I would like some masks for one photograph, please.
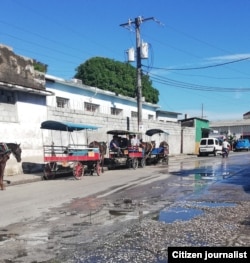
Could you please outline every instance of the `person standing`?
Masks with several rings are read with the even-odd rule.
[[[231,147],[227,140],[225,138],[222,144],[222,154],[223,158],[226,157],[228,157],[230,148]]]
[[[227,140],[228,139],[224,139],[224,142],[223,140],[222,146],[223,150],[225,150],[229,151],[230,147],[230,145]]]

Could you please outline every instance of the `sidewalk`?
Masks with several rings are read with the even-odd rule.
[[[21,174],[6,176],[4,177],[5,185],[8,186],[17,185],[21,184],[34,182],[43,180],[43,175],[42,173],[39,173],[35,174]],[[11,183],[9,183],[5,181],[9,181]]]
[[[5,176],[4,178],[6,187],[7,186],[17,185],[21,184],[34,182],[43,180],[43,173],[41,172],[39,173],[25,173],[13,175]],[[180,154],[179,155],[169,156],[169,162],[173,161],[177,161],[189,158],[193,158],[197,156],[196,155],[192,155]],[[9,183],[5,182],[7,181],[11,182]]]

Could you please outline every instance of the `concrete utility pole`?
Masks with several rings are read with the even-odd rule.
[[[138,126],[138,131],[142,131],[143,127],[142,116],[142,85],[141,78],[142,74],[141,61],[141,46],[140,27],[141,23],[145,21],[152,20],[156,20],[152,17],[148,18],[144,18],[139,16],[133,21],[129,20],[129,22],[128,23],[120,24],[120,26],[126,27],[132,25],[130,24],[134,24],[135,25],[136,33],[136,54],[137,60],[136,58],[137,64],[137,89],[136,87],[137,95],[137,106]]]

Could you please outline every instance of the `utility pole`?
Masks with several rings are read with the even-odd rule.
[[[120,24],[120,26],[126,27],[132,25],[130,24],[134,24],[135,25],[136,33],[136,54],[137,60],[136,58],[137,78],[137,85],[136,89],[137,97],[137,107],[138,127],[138,131],[142,131],[143,127],[142,116],[142,83],[141,78],[142,74],[141,61],[141,44],[140,27],[141,23],[150,20],[156,20],[152,17],[148,18],[144,18],[140,16],[139,16],[133,21],[129,20],[129,22],[128,23]]]

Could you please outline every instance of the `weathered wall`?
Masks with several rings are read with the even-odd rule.
[[[12,50],[12,49],[6,46],[0,45],[0,82],[1,82],[28,87],[34,89],[40,89],[45,90],[45,75],[34,70],[33,64],[33,60],[31,59],[16,55]]]

